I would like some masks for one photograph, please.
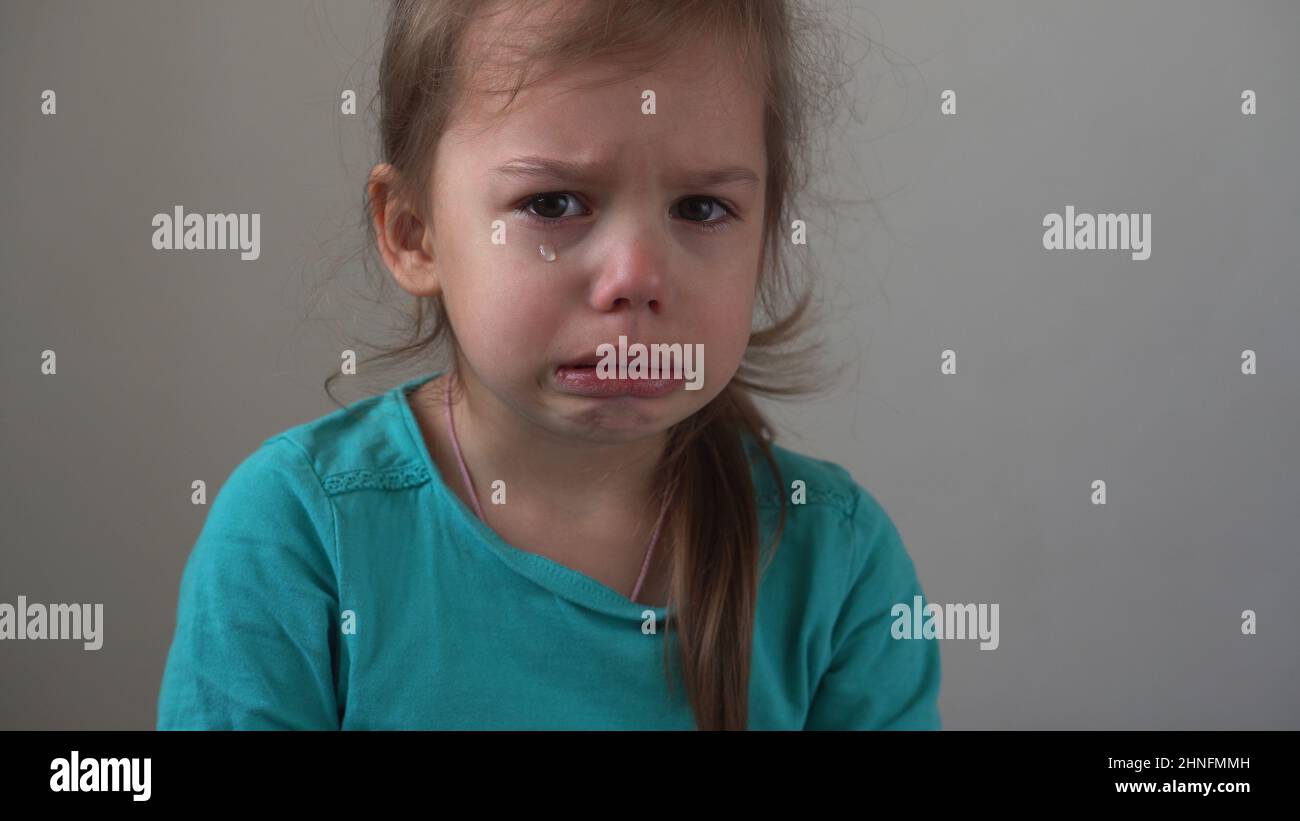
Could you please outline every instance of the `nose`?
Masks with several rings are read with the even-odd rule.
[[[666,275],[667,254],[664,240],[654,227],[641,222],[640,226],[633,226],[612,237],[590,294],[592,306],[601,311],[627,310],[635,313],[647,308],[654,315],[663,310],[668,296],[668,279]]]

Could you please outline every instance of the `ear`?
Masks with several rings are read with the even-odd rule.
[[[441,294],[441,284],[432,250],[432,227],[422,222],[416,214],[394,196],[398,173],[392,165],[385,163],[374,166],[370,175],[367,188],[378,248],[385,263],[402,289],[416,297],[433,297]]]

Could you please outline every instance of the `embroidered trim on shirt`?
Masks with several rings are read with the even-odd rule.
[[[850,494],[832,490],[821,490],[814,488],[809,488],[806,492],[806,499],[805,504],[826,504],[838,508],[847,515],[851,509],[853,500]],[[758,507],[765,507],[780,508],[782,501],[782,497],[776,493],[768,492],[758,492],[756,496]],[[786,501],[787,507],[795,507],[787,497]]]
[[[356,490],[369,489],[395,490],[422,484],[432,479],[428,470],[424,465],[411,465],[381,470],[359,469],[332,474],[323,479],[323,488],[328,495],[335,495]]]

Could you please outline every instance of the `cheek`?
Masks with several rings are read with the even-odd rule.
[[[705,351],[705,373],[707,382],[719,390],[734,374],[747,348],[752,325],[756,275],[748,273],[752,268],[738,267],[729,271],[727,276],[719,281],[705,302],[709,307],[696,317]]]
[[[747,338],[750,328],[757,284],[757,256],[747,256],[739,256],[734,264],[716,271],[716,282],[707,299],[708,304],[707,315],[709,326],[715,328],[714,334],[721,336]]]
[[[545,350],[549,337],[547,329],[549,305],[544,298],[547,280],[538,275],[533,259],[542,264],[534,246],[532,260],[526,255],[528,238],[507,220],[504,245],[494,243],[494,213],[474,207],[442,208],[436,231],[441,234],[438,245],[440,276],[443,284],[444,300],[461,349],[483,379],[502,386],[526,374],[538,351]],[[463,192],[461,202],[471,201],[470,192]]]
[[[723,382],[730,378],[743,356],[747,347],[751,328],[751,318],[749,313],[740,314],[728,315],[725,323],[719,322],[711,348],[718,353],[713,357],[712,364],[722,372]]]
[[[490,280],[485,277],[475,282],[467,289],[459,306],[461,310],[454,320],[457,324],[457,333],[469,344],[471,339],[481,357],[490,357],[498,360],[497,367],[507,367],[521,358],[525,352],[536,351],[544,336],[545,319],[536,300],[527,300],[522,289],[511,287],[510,283]]]
[[[458,337],[479,368],[489,368],[502,374],[525,371],[547,349],[561,320],[561,306],[556,304],[553,283],[547,280],[535,264],[514,243],[513,236],[511,244],[500,246],[489,242],[469,244],[460,255],[454,279],[448,286],[449,305]]]

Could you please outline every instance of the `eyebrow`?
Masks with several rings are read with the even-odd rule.
[[[586,163],[531,155],[514,158],[492,171],[495,176],[526,178],[556,178],[581,182],[600,182],[608,177],[609,169],[602,163]],[[719,168],[680,172],[671,176],[684,187],[723,185],[733,182],[755,187],[760,181],[756,173],[745,166],[730,166]]]

